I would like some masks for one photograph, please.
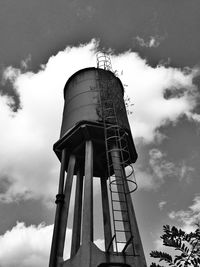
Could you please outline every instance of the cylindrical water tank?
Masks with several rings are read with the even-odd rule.
[[[108,122],[113,123],[117,122],[120,127],[124,128],[130,132],[130,128],[127,117],[126,110],[123,98],[124,92],[123,86],[119,78],[118,78],[111,72],[106,70],[94,68],[87,68],[79,71],[72,75],[68,80],[65,86],[64,91],[64,97],[65,101],[61,131],[61,138],[72,128],[78,123],[85,121],[98,123],[102,123],[103,120],[102,115],[102,104],[105,110],[111,104],[113,104],[115,111],[116,117],[116,121],[112,118],[107,118]]]

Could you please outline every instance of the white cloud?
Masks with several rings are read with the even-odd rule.
[[[136,36],[136,39],[135,37],[137,43],[142,47],[152,48],[153,47],[155,48],[159,46],[162,40],[163,41],[165,38],[165,36],[154,35],[156,36],[151,36],[150,35],[149,40],[146,41],[142,38],[138,36]]]
[[[158,205],[161,211],[163,208],[167,203],[166,201],[161,201],[161,203],[160,201]]]
[[[193,82],[193,77],[199,74],[199,69],[193,69],[189,71],[182,71],[176,68],[160,66],[153,68],[148,65],[146,61],[142,59],[135,53],[127,52],[116,57],[113,56],[113,66],[117,69],[121,70],[123,67],[123,75],[120,77],[123,83],[128,85],[126,90],[133,104],[133,115],[129,117],[134,137],[142,138],[147,142],[151,142],[160,131],[156,131],[161,125],[165,125],[170,121],[176,122],[179,117],[185,114],[187,116],[193,114],[192,111],[196,104],[195,94],[197,94],[197,89]],[[178,93],[185,87],[185,92],[180,96],[175,96],[167,100],[164,96],[166,88]]]
[[[154,241],[155,249],[161,251],[159,250],[164,250],[165,248],[163,244],[163,240],[162,239],[158,239]]]
[[[26,267],[41,267],[48,266],[49,259],[50,255],[50,251],[51,243],[52,239],[53,225],[38,224],[38,226],[33,225],[27,226],[22,222],[17,222],[16,226],[9,230],[3,235],[0,236],[0,248],[1,246],[0,255],[0,267],[11,267],[15,266]],[[71,239],[71,230],[67,228],[66,234],[65,251],[65,259],[69,258],[70,242],[67,241]]]
[[[171,162],[165,160],[165,154],[163,154],[160,150],[156,149],[151,149],[149,152],[150,158],[149,163],[153,172],[154,175],[159,178],[160,181],[163,182],[164,178],[168,176],[172,176],[176,175],[176,170],[175,165]]]
[[[179,173],[179,179],[180,183],[182,181],[184,181],[189,184],[190,183],[192,182],[192,173],[193,173],[195,169],[193,167],[186,165],[187,164],[183,161],[180,166]]]
[[[189,119],[190,119],[196,122],[200,123],[200,114],[194,113],[190,113],[190,111],[187,115]]]
[[[4,71],[4,80],[10,80],[16,90],[20,96],[22,108],[17,114],[13,115],[6,103],[7,99],[4,97],[0,97],[0,123],[1,127],[0,140],[0,180],[6,177],[12,182],[5,192],[0,194],[0,201],[13,201],[22,198],[41,198],[47,201],[54,199],[57,189],[58,182],[59,164],[58,160],[52,150],[53,143],[58,140],[63,106],[63,88],[66,81],[74,72],[82,68],[92,66],[96,66],[96,49],[98,44],[94,40],[89,43],[78,47],[68,47],[50,58],[46,65],[42,65],[40,70],[36,73],[30,71],[22,73],[20,69],[9,67]],[[134,138],[141,138],[146,142],[153,142],[155,138],[160,136],[158,129],[161,125],[165,125],[169,121],[175,121],[182,115],[192,116],[192,111],[195,106],[195,87],[192,83],[192,79],[197,74],[197,70],[191,70],[186,72],[179,69],[162,67],[153,68],[148,65],[146,61],[140,58],[138,54],[131,52],[127,52],[117,56],[113,55],[112,59],[114,68],[119,70],[123,67],[123,74],[121,78],[124,84],[128,84],[127,93],[133,99],[134,107],[134,113],[130,118],[130,122]],[[179,90],[184,87],[186,89],[183,95],[178,98],[174,97],[166,100],[163,95],[167,88]],[[159,177],[159,168],[154,170]],[[151,186],[151,184],[146,179],[147,186]]]
[[[187,210],[172,211],[169,213],[169,217],[170,219],[178,221],[181,225],[185,231],[190,232],[190,231],[194,231],[196,228],[195,224],[200,222],[200,196],[196,196],[193,201],[193,205],[189,206]]]
[[[178,169],[173,163],[166,160],[166,155],[159,150],[154,148],[149,151],[149,160],[148,165],[147,163],[148,168],[144,167],[144,164],[140,164],[142,165],[136,163],[136,176],[138,184],[139,189],[151,190],[153,189],[155,190],[159,188],[164,182],[166,178],[172,177],[176,177],[177,175]]]
[[[11,267],[15,266],[28,267],[40,267],[47,266],[49,255],[51,242],[52,230],[52,226],[46,226],[42,224],[38,226],[33,225],[26,227],[24,223],[17,223],[17,225],[13,227],[10,231],[7,231],[4,235],[0,236],[0,248],[1,246],[0,255],[0,261],[2,267]]]
[[[148,167],[142,162],[139,161],[139,162],[134,165],[136,174],[136,179],[138,184],[138,188],[141,189],[147,190],[158,189],[165,181],[165,180],[170,178],[179,180],[181,182],[191,183],[192,181],[192,177],[191,175],[194,170],[195,169],[189,166],[184,162],[181,162],[177,164],[177,165],[170,161],[166,160],[167,155],[156,148],[154,148],[149,151],[149,160],[147,165]]]
[[[29,54],[25,59],[21,61],[21,67],[25,72],[27,70],[31,61],[31,55]]]
[[[136,179],[138,187],[139,190],[143,189],[144,190],[152,190],[157,188],[157,185],[155,180],[152,174],[146,171],[143,171],[141,166],[137,167],[139,166],[135,167],[135,171]]]
[[[1,246],[0,255],[0,267],[11,267],[15,266],[26,267],[41,267],[48,266],[50,254],[51,243],[52,241],[53,225],[46,225],[42,223],[37,226],[35,225],[26,226],[24,222],[17,222],[15,226],[11,230],[7,230],[4,234],[0,236],[0,248]],[[67,229],[66,234],[65,244],[64,251],[64,260],[67,260],[70,256],[70,252],[72,231],[71,229]],[[102,250],[105,250],[104,239],[98,239],[93,242]]]

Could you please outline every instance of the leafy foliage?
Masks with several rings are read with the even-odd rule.
[[[169,265],[167,266],[178,267],[187,267],[191,266],[196,267],[200,267],[200,229],[198,225],[198,227],[195,231],[188,234],[183,231],[184,230],[178,229],[174,226],[170,227],[169,225],[164,225],[163,228],[164,233],[161,237],[164,246],[170,247],[179,252],[179,254],[173,257],[169,254],[164,252],[158,251],[151,251],[150,256],[159,260],[159,262],[163,261]],[[155,263],[151,263],[150,267],[164,267],[160,265]]]

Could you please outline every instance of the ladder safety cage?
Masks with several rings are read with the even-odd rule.
[[[97,68],[99,68],[111,71],[113,72],[112,70],[112,66],[111,61],[109,55],[105,54],[107,53],[102,52],[98,52],[96,55],[97,61]]]
[[[99,84],[100,96],[100,101],[104,131],[108,175],[110,194],[112,222],[112,238],[107,249],[107,253],[113,243],[114,253],[117,255],[135,256],[134,241],[134,236],[132,235],[129,212],[127,198],[127,194],[134,192],[137,188],[137,184],[135,179],[134,170],[130,158],[130,154],[128,146],[127,133],[118,123],[115,106],[113,100],[104,96],[104,90],[109,90],[109,80],[101,82],[99,75],[97,78]],[[97,66],[101,65],[99,60]]]

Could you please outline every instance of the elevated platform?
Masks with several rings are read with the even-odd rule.
[[[100,123],[86,121],[82,121],[77,124],[71,129],[60,139],[54,144],[53,149],[60,161],[61,159],[61,152],[65,147],[67,151],[67,158],[66,167],[68,164],[70,154],[74,154],[76,156],[78,163],[81,168],[84,168],[85,146],[85,140],[91,140],[94,145],[94,164],[93,168],[95,177],[107,177],[107,172],[106,151],[104,133],[104,128],[103,123],[99,122]],[[137,154],[131,133],[127,130],[124,131],[127,135],[127,139],[130,153],[130,160],[129,164],[134,163],[137,159]],[[112,132],[112,126],[110,130]],[[75,169],[75,175],[77,170]]]

